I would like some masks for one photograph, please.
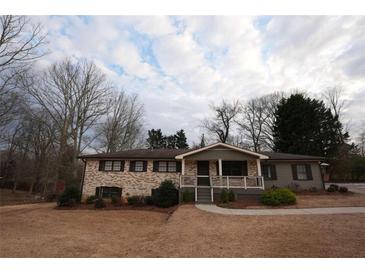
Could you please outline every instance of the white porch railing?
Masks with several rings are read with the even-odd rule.
[[[208,176],[200,175],[196,176],[188,175],[180,175],[180,188],[194,188],[195,192],[195,201],[197,201],[197,188],[210,188],[212,203],[213,201],[213,189],[215,188],[240,189],[260,189],[264,190],[264,180],[263,176],[218,176],[220,175],[212,176]],[[198,185],[199,178],[209,178],[209,185]]]

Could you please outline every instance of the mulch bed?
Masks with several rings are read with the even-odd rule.
[[[60,207],[56,206],[55,209],[60,210],[102,210],[106,211],[111,210],[129,210],[148,211],[159,212],[163,213],[172,214],[178,207],[178,205],[172,207],[166,208],[161,208],[156,206],[148,205],[138,206],[126,205],[116,206],[111,204],[107,204],[105,208],[96,208],[95,209],[94,204],[77,204],[76,206],[64,207]]]

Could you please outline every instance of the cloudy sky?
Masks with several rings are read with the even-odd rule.
[[[353,135],[357,133],[360,125],[365,119],[365,17],[301,16],[257,16],[253,17],[211,16],[164,17],[160,16],[141,17],[123,16],[93,16],[89,17],[67,16],[32,17],[34,21],[41,21],[48,32],[49,48],[50,53],[38,64],[44,67],[67,56],[92,59],[104,72],[112,82],[129,93],[137,93],[145,106],[146,118],[146,128],[161,128],[167,135],[181,128],[185,129],[190,142],[197,141],[202,131],[200,124],[201,119],[210,115],[209,104],[221,101],[224,98],[228,100],[239,99],[243,101],[278,90],[285,91],[295,88],[305,89],[314,96],[319,97],[321,92],[327,87],[341,84],[345,89],[346,105],[345,118]]]

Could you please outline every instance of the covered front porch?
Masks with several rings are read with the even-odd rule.
[[[222,189],[233,190],[236,195],[254,194],[264,190],[264,180],[261,171],[261,166],[260,159],[267,157],[262,155],[224,144],[220,144],[193,153],[180,155],[176,158],[181,160],[181,172],[179,184],[181,191],[188,189],[194,192],[195,202],[209,202],[213,203],[215,199],[214,196],[218,196]]]

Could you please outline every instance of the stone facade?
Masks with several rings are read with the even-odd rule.
[[[99,171],[99,160],[87,159],[86,164],[84,179],[83,191],[82,195],[83,199],[95,194],[96,187],[103,186],[118,187],[122,188],[122,196],[131,195],[151,195],[151,190],[158,187],[162,181],[167,180],[165,179],[172,180],[178,187],[180,178],[180,173],[162,172],[153,172],[153,160],[147,160],[147,172],[129,172],[129,160],[125,160],[124,171],[120,172],[106,171]],[[185,160],[185,175],[196,176],[197,174],[197,160]],[[257,169],[256,160],[248,160],[248,176],[257,176]],[[217,160],[210,160],[209,165],[210,175],[213,176],[217,175]]]
[[[129,160],[125,160],[124,171],[120,172],[104,171],[99,171],[99,160],[87,160],[86,165],[82,197],[84,199],[91,195],[95,195],[96,187],[103,186],[118,187],[122,188],[122,196],[131,195],[151,195],[151,190],[158,187],[162,181],[167,180],[165,179],[172,180],[177,186],[179,183],[179,177],[180,173],[162,172],[153,172],[153,160],[147,160],[147,172],[129,172]]]

